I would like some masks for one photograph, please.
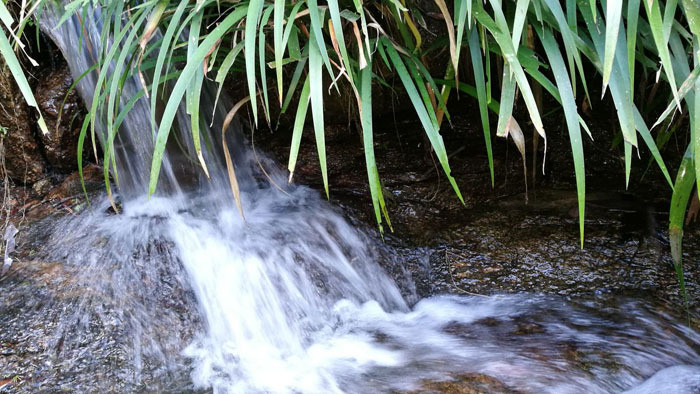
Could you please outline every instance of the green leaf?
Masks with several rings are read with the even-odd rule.
[[[488,103],[484,73],[482,59],[479,49],[479,39],[477,29],[473,28],[469,35],[469,45],[472,67],[473,67],[474,77],[477,93],[478,102],[484,137],[487,152],[489,168],[491,177],[492,189],[495,185],[495,180],[490,127],[488,115]]]
[[[97,159],[97,153],[95,133],[95,129],[98,115],[98,105],[103,102],[104,97],[101,90],[108,76],[111,72],[110,67],[103,66],[98,76],[93,95],[93,99],[91,107],[89,111],[92,117],[91,128],[91,136],[93,143],[93,151]],[[105,65],[111,64],[118,53],[121,54],[120,50],[122,41],[130,29],[122,29],[119,34],[114,36],[114,39],[109,51],[105,55],[100,64]],[[134,13],[132,19],[135,24],[139,25],[144,22],[145,16],[142,9]],[[108,131],[111,127],[108,121]],[[108,143],[107,149],[111,148]],[[109,165],[105,164],[106,168]],[[123,52],[128,52],[128,50]]]
[[[268,96],[266,71],[265,48],[266,39],[264,31],[264,28],[268,21],[273,10],[273,6],[268,6],[265,10],[261,19],[258,36],[258,43],[259,67],[261,82],[261,87],[263,99],[264,110],[267,122],[270,123],[269,97]]]
[[[323,36],[322,28],[323,22],[324,14],[318,6],[317,0],[307,0],[308,7],[311,23],[311,35],[315,41],[318,50],[332,80],[334,80],[335,76],[331,66]]]
[[[191,119],[191,132],[193,141],[193,145],[199,162],[206,176],[209,177],[209,173],[202,153],[200,135],[200,106],[201,90],[204,78],[204,71],[200,66],[197,70],[194,77],[189,86],[186,93],[186,109]],[[200,30],[204,11],[198,11],[190,27],[187,51],[188,62],[190,61],[197,48],[200,35]]]
[[[246,74],[251,107],[255,126],[257,127],[257,107],[256,82],[255,59],[257,53],[255,44],[257,29],[262,12],[264,0],[251,0],[247,10],[247,15],[245,19],[245,52]]]
[[[674,98],[679,109],[681,108],[678,92],[669,52],[661,14],[660,9],[659,1],[652,1],[644,0],[643,2],[649,19],[649,23],[659,56],[665,73],[668,79]]]
[[[393,64],[396,71],[400,78],[427,135],[442,167],[449,181],[461,202],[464,203],[464,201],[455,180],[452,176],[445,147],[441,136],[433,123],[409,73],[394,46],[387,39],[382,37],[380,40]]]
[[[457,59],[459,59],[462,46],[463,46],[463,39],[466,22],[467,22],[468,10],[470,14],[471,4],[469,4],[469,10],[466,3],[471,3],[471,0],[454,0],[454,11],[456,18],[457,25],[456,28],[456,41],[457,45],[456,50],[456,55]]]
[[[314,41],[312,36],[310,44],[309,63],[310,93],[310,98],[312,110],[312,115],[315,135],[317,148],[326,197],[329,198],[329,192],[325,145],[324,119],[323,104],[323,83],[322,56],[317,45],[317,41]],[[315,34],[313,30],[311,36]]]
[[[615,52],[615,48],[617,44],[621,20],[623,0],[607,0],[606,17],[605,47],[603,61],[604,61],[603,76],[603,86],[602,93],[604,94],[607,87],[612,69]]]
[[[636,42],[638,34],[638,29],[637,31],[639,13],[640,3],[641,0],[628,0],[627,17],[627,47],[628,67],[628,71],[630,79],[630,96],[634,98],[634,87],[635,65],[635,60]]]
[[[309,49],[310,45],[307,44],[302,53],[302,57],[298,63],[293,74],[288,90],[287,95],[282,106],[281,113],[285,113],[291,101],[294,96],[294,92],[302,74],[305,68],[308,57]]]
[[[586,75],[584,71],[580,53],[576,43],[578,36],[569,24],[558,1],[554,0],[544,0],[555,18],[564,44],[569,66],[569,70],[571,74],[572,85],[575,93],[575,88],[576,74],[572,63],[575,65],[581,77],[581,81],[584,88],[584,91],[589,103],[591,103],[590,96],[588,92],[586,80]]]
[[[200,44],[190,60],[186,64],[171,93],[163,113],[156,140],[152,161],[149,184],[149,197],[155,192],[159,176],[162,159],[170,130],[177,112],[178,107],[184,95],[185,91],[195,74],[198,68],[201,68],[203,62],[210,49],[232,26],[243,18],[247,11],[247,7],[241,6],[236,8],[222,20],[220,24],[213,29]]]
[[[626,56],[626,46],[624,34],[619,34],[614,64],[612,69],[609,86],[617,112],[618,118],[623,136],[625,140],[625,167],[626,185],[628,185],[631,171],[631,163],[632,147],[638,146],[634,112],[633,96],[632,98],[629,91],[630,81],[628,73],[628,64]],[[594,22],[593,18],[585,7],[581,7],[581,13],[590,33],[590,37],[594,44],[595,52],[589,54],[595,64],[595,56],[602,57],[604,52],[604,41],[603,36],[605,28],[601,21]],[[600,70],[600,64],[596,64]]]
[[[700,37],[700,3],[696,0],[683,0],[682,3],[686,16],[687,21],[691,31],[696,37]]]
[[[444,85],[449,86],[453,88],[457,87],[458,91],[465,93],[474,98],[478,99],[477,87],[467,84],[463,82],[459,82],[459,85],[455,85],[455,80],[446,80],[436,79],[435,82]],[[494,114],[498,115],[500,111],[500,103],[496,100],[493,99],[487,103],[488,109]]]
[[[77,162],[79,175],[81,186],[86,199],[89,205],[89,199],[86,188],[84,180],[83,171],[83,163],[82,163],[84,147],[84,143],[87,132],[88,127],[90,123],[91,119],[90,113],[87,113],[83,122],[79,135],[77,145]]]
[[[509,66],[505,65],[503,68],[503,72],[501,93],[499,117],[497,124],[497,130],[496,135],[499,137],[507,137],[508,128],[508,124],[512,115],[512,112],[515,94],[515,82],[511,75]]]
[[[383,233],[382,220],[382,213],[386,221],[391,230],[391,225],[382,191],[382,188],[379,176],[374,153],[373,131],[372,108],[372,93],[371,89],[372,81],[372,70],[371,59],[368,53],[367,57],[368,65],[360,71],[361,80],[360,93],[360,114],[362,129],[363,141],[370,192],[377,222],[380,232]]]
[[[665,177],[671,188],[673,188],[673,184],[669,173],[665,164],[662,158],[658,148],[648,128],[647,128],[643,118],[640,112],[635,108],[635,123],[638,131],[643,140],[652,154],[653,157]]]
[[[290,183],[292,180],[295,168],[305,121],[309,102],[310,90],[310,78],[307,76],[304,84],[301,93],[293,127],[293,133],[288,164],[288,169],[290,173],[289,178]]]
[[[48,133],[48,129],[39,108],[23,70],[5,34],[4,30],[0,29],[0,54],[10,71],[24,99],[28,105],[34,107],[38,111],[39,115],[38,123],[42,133],[46,134]]]
[[[678,0],[667,0],[665,4],[662,24],[663,28],[663,33],[664,41],[668,42],[670,36],[671,30],[675,21],[675,16],[677,8],[677,4]]]
[[[579,117],[572,87],[570,83],[564,62],[555,39],[549,29],[536,28],[539,34],[556,80],[557,86],[560,92],[566,120],[573,157],[577,189],[581,248],[583,248],[584,236],[585,196],[585,177],[584,154],[580,128],[578,119]]]
[[[218,101],[226,78],[237,57],[240,53],[243,48],[245,43],[244,41],[239,41],[229,52],[224,59],[219,69],[215,78],[215,81],[218,85],[215,101],[215,108]]]
[[[545,141],[546,147],[546,136],[540,114],[529,83],[523,71],[514,48],[512,42],[504,16],[500,8],[493,8],[496,15],[496,22],[479,6],[474,12],[475,18],[489,30],[502,50],[505,60],[508,64],[521,92],[529,114],[535,128]],[[491,0],[492,3],[498,0]]]
[[[700,74],[700,67],[696,67],[688,76],[679,89],[679,98],[684,99],[689,92],[693,91],[694,88]],[[651,128],[653,129],[660,124],[677,108],[674,101],[671,101],[663,112]]]
[[[284,22],[285,2],[284,0],[274,0],[273,32],[274,50],[274,56],[278,93],[280,106],[282,105],[283,95],[283,78],[282,61],[284,54],[285,48],[282,44],[284,33],[283,26]]]
[[[674,186],[674,191],[672,196],[669,214],[669,239],[671,248],[671,252],[684,300],[687,307],[687,295],[685,285],[682,258],[682,249],[683,229],[687,206],[692,194],[693,188],[695,185],[695,171],[693,162],[692,145],[689,145],[684,157],[679,168]]]
[[[107,139],[104,144],[104,170],[108,172],[110,159],[111,157],[115,181],[118,186],[119,183],[116,162],[116,155],[114,152],[114,141],[117,130],[114,126],[114,117],[119,107],[121,92],[125,80],[130,72],[129,67],[125,67],[127,57],[130,57],[129,63],[134,60],[135,56],[129,56],[136,50],[136,44],[135,40],[141,25],[146,19],[152,7],[148,6],[144,11],[136,20],[134,24],[131,28],[125,27],[122,31],[130,31],[123,43],[118,57],[114,62],[114,69],[110,71],[111,76],[108,84],[110,87],[108,98],[107,111]],[[110,68],[103,65],[103,71]]]
[[[340,51],[342,63],[348,76],[350,83],[354,85],[354,81],[350,58],[346,47],[338,3],[338,0],[328,0],[329,11],[335,34],[335,38]]]
[[[157,93],[165,60],[172,42],[175,31],[184,12],[189,0],[181,0],[172,17],[170,20],[162,41],[153,75],[153,81],[150,101],[151,99],[151,111],[152,133],[155,137],[156,123],[156,113]]]
[[[514,19],[513,26],[512,41],[516,54],[518,49],[521,39],[522,32],[526,21],[527,10],[529,6],[530,0],[517,0]]]

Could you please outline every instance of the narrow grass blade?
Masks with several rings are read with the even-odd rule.
[[[673,188],[673,184],[670,175],[664,162],[658,147],[650,133],[640,112],[635,107],[635,124],[640,135],[650,151],[654,159],[665,177],[671,188]]]
[[[329,198],[329,193],[325,143],[324,121],[323,102],[323,86],[322,55],[317,45],[317,41],[313,41],[313,36],[310,43],[309,64],[310,92],[310,98],[312,110],[312,115],[315,135],[317,148],[326,197]],[[316,33],[312,31],[312,36]]]
[[[470,14],[471,4],[467,5],[472,0],[454,0],[454,11],[456,22],[456,55],[457,59],[459,59],[462,46],[463,46],[463,41],[464,33],[468,15],[468,10]]]
[[[519,47],[523,30],[526,21],[527,11],[531,0],[517,0],[514,19],[513,24],[512,41],[516,54]]]
[[[584,91],[589,103],[591,102],[590,96],[588,91],[585,74],[579,48],[576,41],[578,37],[577,33],[573,30],[564,14],[564,13],[558,0],[544,0],[550,10],[555,18],[565,48],[569,66],[569,70],[571,74],[572,85],[575,93],[575,77],[576,73],[571,63],[575,64],[580,76]],[[575,11],[571,12],[575,15]]]
[[[349,79],[350,84],[354,85],[354,79],[350,59],[345,42],[339,8],[338,4],[338,0],[328,0],[329,11],[332,24],[333,35],[332,40],[337,44],[340,54],[341,61]]]
[[[164,64],[172,42],[174,34],[184,12],[189,0],[181,0],[172,17],[169,22],[168,27],[163,37],[162,43],[159,51],[155,68],[153,74],[153,79],[151,95],[150,99],[151,103],[151,110],[152,134],[155,136],[157,126],[156,121],[156,114],[157,94]]]
[[[435,81],[436,83],[454,88],[456,87],[459,91],[464,93],[478,100],[478,96],[477,87],[460,81],[459,85],[455,85],[455,80],[446,80],[436,79]],[[500,103],[496,100],[492,99],[487,103],[487,109],[497,116],[500,112]]]
[[[83,159],[84,143],[89,125],[91,120],[89,112],[85,117],[79,135],[77,145],[77,154],[76,154],[79,176],[82,190],[87,201],[89,205],[89,199],[85,184],[83,172]]]
[[[5,34],[4,30],[0,29],[0,54],[10,71],[24,99],[28,105],[36,108],[39,114],[38,124],[43,134],[48,134],[48,129],[35,98],[31,90],[29,83],[26,78],[23,70]]]
[[[539,34],[556,80],[557,86],[561,95],[562,105],[564,110],[573,157],[576,181],[579,212],[579,220],[581,248],[583,248],[584,236],[585,200],[585,171],[583,146],[578,118],[579,118],[576,103],[566,69],[564,62],[555,39],[550,30],[546,29],[537,28],[538,35]]]
[[[405,66],[399,54],[396,50],[391,42],[384,38],[380,38],[396,71],[400,78],[427,135],[442,167],[449,181],[461,202],[464,203],[463,198],[455,181],[451,174],[446,151],[442,138],[433,123],[408,71]]]
[[[191,121],[191,131],[195,153],[202,168],[208,178],[209,174],[202,152],[200,136],[200,106],[201,90],[204,78],[204,70],[200,66],[197,70],[194,77],[189,86],[186,93],[186,109]],[[199,39],[202,20],[204,10],[198,12],[191,25],[188,42],[187,53],[189,63],[197,48]]]
[[[479,6],[474,12],[475,18],[489,30],[502,50],[520,90],[524,101],[533,124],[535,128],[545,142],[545,151],[547,140],[540,114],[529,83],[518,60],[515,50],[512,44],[512,40],[508,32],[507,25],[504,25],[505,18],[500,8],[495,8],[496,18],[496,22]],[[493,2],[497,0],[490,0]]]
[[[307,76],[301,91],[293,128],[293,132],[288,163],[289,177],[289,182],[291,183],[296,165],[301,139],[308,109],[310,93],[310,78]]]
[[[281,113],[285,113],[291,101],[294,96],[294,91],[295,91],[302,74],[305,69],[308,58],[310,44],[307,44],[303,51],[302,59],[298,63],[292,76],[288,90],[287,95],[285,98],[281,111]]]
[[[372,81],[372,74],[371,59],[370,62],[360,73],[361,78],[360,95],[360,114],[362,129],[363,141],[370,192],[377,222],[380,232],[383,233],[382,218],[382,214],[384,216],[390,229],[392,229],[385,202],[374,153],[373,131],[372,108],[372,93],[371,89]]]
[[[332,80],[336,79],[331,66],[322,32],[324,13],[318,6],[317,0],[307,0],[311,27],[311,35],[315,41],[318,50]]]
[[[664,41],[668,42],[671,32],[671,30],[675,22],[675,16],[678,4],[678,0],[666,0],[664,7],[664,13],[662,23],[663,29],[663,33]]]
[[[284,32],[285,0],[274,0],[273,34],[275,70],[276,76],[280,108],[282,106],[283,94],[283,79],[282,60],[285,52],[285,48],[282,43]]]
[[[635,122],[633,97],[629,94],[630,79],[628,73],[628,63],[626,57],[627,43],[626,45],[624,34],[619,34],[614,64],[612,69],[609,86],[617,112],[617,116],[625,143],[624,153],[625,157],[625,171],[626,185],[628,185],[631,172],[632,148],[638,146],[637,135]],[[594,47],[594,52],[588,54],[596,67],[602,67],[596,62],[596,58],[604,57],[604,37],[605,27],[601,21],[595,22],[593,16],[588,12],[587,8],[583,7],[581,13],[586,24]]]
[[[683,9],[684,9],[689,27],[691,31],[696,37],[700,37],[700,3],[696,0],[682,0]]]
[[[696,67],[688,76],[679,89],[679,98],[684,99],[688,93],[694,90],[697,79],[698,81],[698,76],[700,76],[700,67]],[[674,101],[671,101],[664,111],[657,120],[651,128],[653,129],[660,124],[677,108]]]
[[[661,14],[659,1],[652,1],[644,0],[643,2],[647,13],[652,34],[662,65],[672,91],[677,106],[680,110],[681,106],[674,74],[666,39],[665,38],[664,28]]]
[[[218,102],[225,80],[231,68],[234,64],[238,56],[244,47],[245,41],[240,41],[230,50],[222,62],[215,78],[215,81],[218,85],[215,101],[214,108]]]
[[[510,67],[506,64],[503,68],[503,73],[501,93],[499,117],[498,118],[496,135],[499,137],[507,137],[508,127],[512,112],[515,94],[515,89],[516,85],[510,74]]]
[[[627,47],[628,69],[630,80],[630,96],[634,98],[635,70],[636,45],[638,33],[638,22],[640,3],[641,0],[629,0],[627,4]]]
[[[93,94],[93,100],[89,111],[92,117],[91,128],[91,136],[93,144],[93,151],[97,159],[97,151],[95,133],[97,119],[98,107],[103,102],[104,96],[102,93],[102,89],[106,81],[110,80],[107,75],[110,74],[110,67],[106,66],[111,64],[117,54],[121,54],[120,50],[122,42],[130,29],[121,29],[118,35],[115,35],[111,46],[104,56],[103,60],[99,63],[103,65],[95,85],[95,90]],[[145,17],[142,9],[133,14],[132,19],[136,25],[140,25],[143,21]],[[106,128],[110,129],[109,121]],[[102,40],[107,40],[106,35]],[[137,29],[134,26],[134,31]]]
[[[264,32],[264,28],[269,20],[270,17],[273,10],[273,6],[268,6],[265,10],[261,19],[258,35],[258,54],[259,58],[258,61],[260,76],[263,107],[267,123],[270,124],[270,118],[269,101],[267,85],[267,76],[265,52],[266,37]]]
[[[162,159],[169,134],[172,125],[179,105],[184,95],[186,89],[195,74],[197,69],[201,67],[204,60],[210,49],[232,26],[243,18],[247,12],[247,7],[241,6],[236,8],[222,20],[220,24],[213,29],[200,44],[191,59],[185,66],[173,88],[163,113],[156,140],[152,161],[149,183],[149,197],[155,192],[159,176]]]
[[[683,265],[682,258],[682,249],[683,229],[686,211],[695,183],[695,171],[693,162],[692,147],[689,146],[682,161],[677,174],[669,212],[669,238],[671,249],[671,253],[684,300],[687,307],[687,295],[685,286]]]
[[[477,29],[473,28],[469,35],[469,47],[474,76],[482,127],[487,152],[492,188],[495,186],[495,181],[493,157],[491,138],[490,126],[488,114],[488,102],[483,68],[482,57],[479,51],[479,39]]]
[[[247,15],[245,19],[245,51],[246,75],[253,117],[255,126],[257,127],[256,74],[255,68],[256,48],[255,44],[256,40],[257,29],[262,12],[264,0],[251,0],[247,10]]]
[[[623,0],[607,0],[606,15],[606,22],[605,45],[603,61],[604,61],[603,74],[603,83],[602,94],[604,95],[608,85],[615,55],[615,48],[617,44],[621,20]]]

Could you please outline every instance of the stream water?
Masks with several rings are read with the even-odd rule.
[[[211,179],[189,170],[186,158],[192,151],[184,107],[179,113],[180,134],[174,133],[187,153],[171,149],[165,157],[160,193],[148,200],[145,195],[153,139],[147,100],[139,100],[119,131],[117,145],[122,213],[111,213],[106,199],[94,201],[88,211],[56,222],[43,249],[46,259],[61,261],[75,273],[74,289],[81,294],[72,308],[57,319],[51,349],[65,362],[90,362],[90,346],[86,342],[97,325],[114,327],[115,340],[123,341],[129,372],[119,378],[139,382],[147,375],[165,391],[210,390],[221,392],[327,393],[332,392],[367,393],[414,390],[431,381],[458,379],[466,374],[488,375],[510,389],[526,392],[686,392],[700,391],[700,334],[638,299],[617,299],[611,302],[573,301],[533,294],[484,297],[438,295],[416,302],[410,285],[399,287],[379,264],[381,241],[348,223],[341,213],[308,188],[286,184],[285,175],[275,169],[275,164],[259,156],[270,177],[261,173],[255,155],[245,145],[235,124],[230,131],[246,220],[236,211],[218,148],[205,150]],[[60,28],[45,28],[63,52],[75,77],[92,65],[95,57],[77,37],[84,27],[94,48],[99,48],[99,16],[87,15],[85,27],[70,17]],[[202,112],[214,115],[206,120],[209,141],[216,146],[226,99],[215,109],[208,89],[203,90]],[[94,72],[78,84],[81,97],[90,104],[96,80]],[[125,83],[124,101],[142,88],[134,77]],[[410,284],[410,274],[405,272],[403,281]],[[45,23],[55,11],[46,10]]]

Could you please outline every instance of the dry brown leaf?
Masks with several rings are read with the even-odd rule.
[[[436,5],[437,5],[441,12],[445,21],[447,28],[448,37],[450,45],[450,51],[451,59],[453,66],[455,70],[455,78],[458,82],[458,61],[456,49],[456,41],[454,29],[454,24],[446,4],[445,4],[444,0],[435,0]]]
[[[236,103],[233,107],[227,114],[224,120],[221,133],[223,150],[231,189],[236,205],[242,218],[245,220],[245,218],[240,197],[240,191],[233,162],[227,144],[225,136],[226,131],[238,110],[246,103],[251,100],[249,95]]]

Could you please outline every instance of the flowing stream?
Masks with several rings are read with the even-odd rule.
[[[616,299],[613,304],[594,301],[573,301],[538,295],[510,295],[486,297],[439,295],[416,302],[410,285],[399,287],[380,265],[382,242],[347,222],[341,213],[308,188],[286,184],[285,175],[271,161],[247,148],[235,121],[230,132],[246,220],[236,210],[219,148],[221,120],[228,104],[224,98],[216,108],[210,88],[202,91],[202,112],[206,114],[205,155],[211,175],[209,180],[191,169],[192,148],[184,108],[178,114],[179,131],[171,136],[180,143],[167,149],[157,196],[145,198],[153,139],[147,99],[140,99],[122,124],[116,143],[122,213],[114,214],[105,198],[93,201],[89,211],[57,222],[44,248],[47,258],[62,261],[76,272],[79,304],[57,321],[54,343],[71,363],[91,357],[86,339],[96,325],[111,326],[127,344],[129,365],[122,379],[139,382],[147,376],[164,391],[209,390],[225,393],[367,393],[414,390],[431,381],[456,379],[471,374],[489,375],[505,387],[524,392],[659,392],[693,392],[700,389],[700,335],[682,323],[636,299]],[[63,52],[75,78],[95,63],[93,50],[100,47],[99,15],[87,15],[84,27],[73,17],[57,28],[45,28]],[[81,96],[90,106],[98,73],[92,72],[77,85]],[[124,103],[143,88],[136,77],[126,81],[123,98]],[[42,22],[59,20],[48,8]],[[82,28],[89,34],[85,41],[78,40]],[[259,160],[270,176],[260,172]]]

